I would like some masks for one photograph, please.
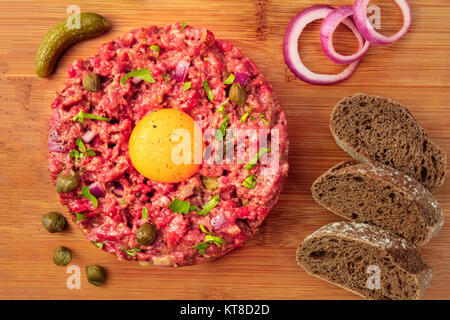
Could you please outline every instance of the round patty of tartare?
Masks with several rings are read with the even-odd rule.
[[[68,207],[73,220],[94,245],[123,259],[158,265],[176,266],[197,263],[219,257],[240,246],[255,233],[277,200],[288,171],[288,142],[286,118],[267,81],[254,64],[229,42],[216,39],[210,31],[178,23],[163,27],[146,27],[133,30],[118,39],[100,46],[97,54],[83,60],[78,58],[68,69],[68,76],[61,91],[56,94],[52,104],[49,144],[49,171],[59,193],[62,204]],[[202,163],[196,173],[189,178],[177,183],[156,182],[141,175],[134,167],[130,159],[128,143],[134,127],[145,116],[162,108],[179,109],[201,124],[202,133],[212,129],[265,130],[269,132],[266,156],[270,155],[271,130],[276,130],[278,135],[278,165],[275,170],[262,172],[270,164],[258,162],[254,165],[233,161],[225,163]],[[136,239],[144,223],[151,224],[151,243],[139,244]],[[230,98],[230,87],[237,81],[245,91],[243,102]],[[88,91],[83,81],[87,74],[99,75],[98,79],[89,79],[97,88]],[[152,79],[128,76],[132,71],[148,69]],[[214,145],[218,135],[205,138],[205,146]],[[247,159],[262,156],[261,147],[256,154],[247,149]]]

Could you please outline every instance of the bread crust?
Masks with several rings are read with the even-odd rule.
[[[417,213],[419,216],[417,220],[417,226],[412,226],[404,224],[400,225],[397,229],[386,225],[377,225],[404,237],[406,228],[412,227],[423,231],[419,234],[415,234],[413,239],[407,239],[419,246],[425,245],[433,236],[435,236],[444,224],[444,215],[433,195],[422,185],[412,178],[397,170],[385,165],[369,163],[358,163],[352,160],[342,162],[336,165],[317,178],[311,188],[312,194],[315,201],[322,206],[336,214],[350,220],[358,222],[366,222],[372,224],[376,223],[368,221],[365,212],[358,211],[358,217],[353,219],[341,211],[342,207],[336,208],[326,204],[327,200],[327,194],[322,193],[321,186],[325,186],[330,177],[346,177],[351,175],[352,179],[344,179],[344,183],[357,184],[353,178],[362,177],[368,182],[372,183],[377,186],[385,186],[406,198],[410,203],[414,203],[418,208]],[[352,201],[351,194],[339,194],[348,202]],[[391,212],[401,214],[402,211],[394,207],[393,202]],[[419,223],[426,227],[421,230]]]
[[[447,158],[445,151],[430,140],[424,130],[407,108],[394,101],[384,97],[359,93],[352,96],[345,97],[337,103],[332,112],[329,126],[332,134],[338,146],[356,160],[363,163],[370,162],[375,162],[380,163],[384,160],[397,169],[404,172],[421,183],[433,193],[442,185],[445,179],[445,173]],[[364,121],[360,124],[354,124],[357,133],[352,133],[355,137],[349,137],[347,132],[342,127],[342,123],[348,123],[340,119],[347,119],[348,115],[360,111],[364,113],[367,107],[370,106],[375,120],[377,112],[381,112],[381,104],[384,108],[401,115],[396,121],[400,123],[401,119],[405,118],[403,125],[408,128],[413,128],[417,133],[417,139],[410,139],[407,141],[401,141],[407,137],[402,136],[402,131],[397,128],[388,127],[398,133],[398,141],[400,141],[416,152],[411,152],[413,157],[409,160],[404,157],[399,156],[393,145],[384,145],[386,149],[396,155],[395,159],[381,159],[380,155],[375,153],[373,146],[363,144],[368,141],[369,134],[372,138],[377,131],[381,129],[379,125],[372,126],[366,131],[363,127]],[[355,140],[358,140],[357,147],[355,147]],[[382,131],[386,131],[385,127]]]
[[[307,273],[359,295],[367,299],[374,299],[374,297],[366,294],[361,290],[352,289],[344,284],[336,282],[322,274],[315,273],[309,267],[310,257],[313,240],[319,241],[326,238],[337,240],[344,240],[348,243],[352,244],[354,243],[380,249],[383,254],[383,258],[395,263],[396,268],[410,279],[414,284],[417,289],[411,295],[402,297],[404,299],[420,299],[424,293],[431,280],[432,274],[432,269],[423,263],[419,251],[415,245],[398,236],[378,227],[366,224],[347,221],[341,221],[328,224],[322,227],[307,237],[297,249],[296,254],[296,258],[298,265],[303,267]],[[382,285],[388,285],[391,283],[386,283]]]

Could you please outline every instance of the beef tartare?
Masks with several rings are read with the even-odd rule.
[[[85,60],[77,59],[68,69],[68,78],[53,100],[49,141],[49,170],[63,205],[67,206],[74,221],[90,241],[100,249],[116,255],[119,259],[131,260],[158,265],[177,266],[196,263],[219,257],[240,246],[255,233],[277,200],[288,171],[287,161],[288,143],[286,118],[267,81],[252,62],[227,41],[216,39],[210,31],[178,23],[164,27],[148,27],[133,30],[116,40],[100,46],[97,54]],[[225,139],[228,129],[268,131],[268,148],[259,148],[256,152],[244,147],[247,161],[226,161],[215,163],[204,161],[196,167],[191,176],[179,182],[158,182],[145,177],[133,165],[129,150],[130,137],[137,124],[146,116],[161,109],[174,109],[183,112],[200,124],[202,132],[216,128],[220,134],[204,137],[205,148]],[[277,132],[277,165],[274,170],[264,170],[270,164],[261,162],[249,165],[248,160],[274,154],[273,132]]]

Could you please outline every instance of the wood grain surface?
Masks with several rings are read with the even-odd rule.
[[[287,24],[296,13],[314,4],[352,4],[350,0],[333,1],[329,0],[262,0],[248,1],[180,0],[124,1],[0,0],[0,298],[7,299],[305,299],[359,299],[355,295],[306,274],[295,262],[295,248],[305,237],[321,226],[340,219],[316,204],[310,195],[310,187],[315,178],[328,168],[348,157],[336,146],[328,128],[329,116],[334,104],[344,96],[360,92],[383,95],[407,105],[433,140],[450,152],[450,1],[411,0],[413,19],[411,30],[401,41],[388,46],[372,47],[354,75],[343,83],[326,87],[309,85],[295,78],[286,68],[282,54],[282,39]],[[67,210],[61,206],[47,171],[47,143],[50,102],[66,76],[66,69],[74,59],[95,54],[97,46],[113,39],[133,28],[152,24],[163,25],[177,21],[185,21],[192,25],[208,27],[218,38],[229,39],[255,62],[271,83],[287,114],[290,138],[290,173],[279,202],[269,216],[260,232],[244,246],[214,262],[180,268],[142,267],[134,263],[118,262],[114,256],[101,252],[86,240],[71,221],[65,233],[49,234],[41,224],[41,215],[49,211],[61,211],[68,217]],[[34,56],[41,39],[50,28],[67,17],[66,8],[75,3],[81,10],[101,13],[111,22],[112,28],[101,37],[76,44],[67,51],[59,62],[55,74],[46,80],[34,75]],[[437,236],[422,249],[424,259],[434,270],[433,280],[423,299],[450,299],[450,224],[446,224]],[[320,47],[318,36],[319,21],[307,28],[300,42],[300,54],[314,71],[333,72],[343,69],[327,60]],[[66,289],[67,268],[55,266],[51,260],[53,250],[58,244],[71,248],[74,256],[71,264],[81,266],[81,289]],[[401,14],[392,1],[371,1],[382,8],[382,31],[388,34],[394,32],[401,26]],[[108,279],[104,287],[96,288],[85,280],[84,266],[97,263],[107,269]],[[335,43],[339,51],[349,53],[356,48],[354,38],[343,28],[338,30]],[[446,182],[436,195],[448,220],[450,209],[450,182]]]

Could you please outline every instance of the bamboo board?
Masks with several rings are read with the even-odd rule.
[[[39,79],[33,72],[35,51],[45,33],[53,26],[67,17],[66,8],[72,1],[2,0],[0,6],[0,298],[7,299],[290,299],[358,299],[355,295],[306,274],[295,262],[295,248],[305,237],[324,224],[340,219],[314,203],[310,193],[311,182],[324,171],[348,156],[335,145],[328,128],[329,116],[333,105],[344,96],[359,92],[384,95],[407,105],[435,142],[450,152],[450,1],[410,0],[413,17],[412,28],[405,38],[389,47],[372,47],[355,74],[343,83],[327,87],[311,86],[297,79],[287,70],[282,57],[282,39],[287,24],[297,12],[314,4],[337,4],[329,0],[264,0],[246,1],[238,0],[216,1],[205,0],[99,1],[76,1],[81,10],[100,13],[111,22],[112,27],[105,35],[75,45],[66,52],[58,64],[55,74],[47,79]],[[218,38],[229,39],[257,64],[271,83],[288,117],[290,141],[290,173],[279,202],[269,216],[260,232],[243,247],[214,262],[179,268],[141,267],[137,264],[122,262],[92,246],[70,222],[67,232],[50,235],[41,225],[40,216],[49,211],[67,212],[60,204],[47,172],[47,142],[50,105],[55,91],[61,87],[68,66],[74,59],[94,54],[98,46],[134,28],[151,24],[164,25],[177,21],[186,21],[191,25],[208,27]],[[422,251],[425,260],[434,270],[433,279],[424,299],[450,298],[450,225],[446,224],[441,231]],[[314,71],[331,72],[342,70],[341,66],[335,67],[322,53],[318,38],[319,23],[313,23],[301,38],[301,56]],[[51,260],[53,249],[59,245],[67,246],[73,250],[72,264],[82,267],[81,290],[66,288],[67,268],[55,266]],[[376,0],[382,9],[382,30],[387,33],[395,31],[401,24],[401,14],[391,2]],[[98,288],[87,283],[84,274],[84,266],[98,263],[107,269],[108,279],[104,287]],[[339,50],[351,52],[355,47],[354,40],[344,29],[336,35]],[[436,195],[448,219],[450,210],[450,183],[448,181]],[[350,0],[341,0],[338,4],[351,4]]]

